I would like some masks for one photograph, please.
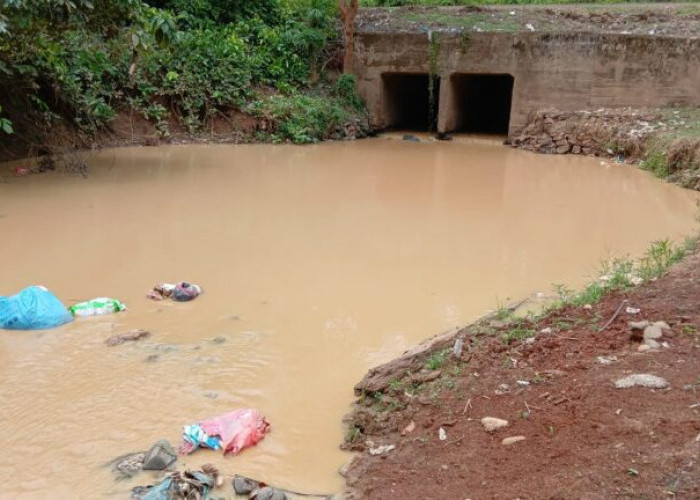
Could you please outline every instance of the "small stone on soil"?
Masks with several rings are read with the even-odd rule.
[[[496,430],[507,426],[509,422],[505,420],[492,417],[483,417],[481,422],[487,432],[492,432]]]
[[[513,437],[508,437],[503,439],[502,442],[503,445],[509,445],[514,444],[518,442],[526,440],[525,436],[511,436]]]
[[[656,349],[660,347],[660,345],[656,340],[650,339],[645,339],[643,343],[653,349]]]
[[[615,387],[619,389],[632,388],[630,387],[638,386],[653,389],[662,389],[668,387],[668,383],[664,378],[649,374],[634,374],[627,377],[620,379],[615,382]]]
[[[371,448],[368,450],[370,454],[374,456],[379,455],[386,453],[395,449],[397,447],[394,445],[385,445],[374,448]]]
[[[598,363],[605,365],[609,365],[619,360],[618,359],[617,357],[613,355],[609,356],[599,356],[596,358]]]
[[[656,324],[648,325],[644,330],[644,339],[657,339],[662,337],[663,333],[661,327]]]

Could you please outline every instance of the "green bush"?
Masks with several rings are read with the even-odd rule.
[[[146,117],[163,126],[169,112],[174,111],[191,131],[195,131],[217,111],[229,108],[243,108],[255,102],[261,88],[275,88],[284,95],[266,101],[263,106],[281,119],[277,138],[306,142],[317,140],[326,133],[323,124],[336,122],[344,105],[360,110],[361,104],[354,93],[354,82],[341,80],[331,98],[339,102],[329,103],[306,95],[337,36],[335,26],[336,4],[334,0],[153,0],[146,5],[138,0],[94,0],[91,5],[87,0],[13,0],[7,14],[0,18],[0,71],[8,76],[0,85],[0,104],[6,107],[10,100],[24,100],[19,107],[25,107],[49,121],[59,116],[68,117],[83,130],[93,132],[108,123],[121,106],[135,106]],[[3,130],[11,130],[12,124],[4,117]],[[17,88],[26,90],[24,94],[9,91]]]
[[[248,109],[252,115],[266,120],[272,128],[271,132],[273,140],[277,142],[287,141],[301,144],[317,142],[330,136],[334,128],[341,125],[350,118],[350,114],[340,103],[325,96],[295,95],[290,96],[280,95],[275,95],[253,103]]]

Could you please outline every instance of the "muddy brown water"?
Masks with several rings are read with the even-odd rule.
[[[553,282],[579,287],[595,274],[603,257],[642,253],[653,239],[678,238],[693,231],[696,195],[660,181],[635,168],[588,158],[533,155],[483,140],[419,143],[382,139],[308,146],[181,146],[106,150],[91,158],[88,179],[54,173],[14,178],[7,165],[1,168],[0,199],[0,294],[9,295],[31,284],[44,284],[66,303],[107,295],[126,301],[128,312],[80,320],[55,330],[39,332],[0,332],[0,494],[11,498],[126,497],[132,485],[150,483],[152,474],[116,484],[102,464],[121,454],[146,448],[160,437],[179,444],[182,425],[242,407],[256,407],[272,421],[272,432],[258,446],[225,460],[218,451],[200,450],[181,460],[189,467],[213,461],[229,473],[241,473],[301,491],[336,492],[343,488],[337,469],[352,457],[338,450],[344,431],[341,420],[352,399],[352,387],[370,367],[386,361],[429,336],[464,323],[511,299],[551,291]],[[200,284],[206,292],[192,303],[149,302],[144,295],[154,283],[183,279]],[[103,341],[112,334],[135,328],[150,329],[153,337],[136,344],[108,348]]]

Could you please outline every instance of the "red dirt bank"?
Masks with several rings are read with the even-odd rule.
[[[494,319],[468,328],[462,360],[450,360],[440,367],[440,379],[421,384],[412,396],[406,390],[405,367],[394,372],[392,382],[379,393],[364,394],[348,418],[350,431],[345,448],[361,451],[346,472],[348,498],[451,498],[458,499],[507,498],[596,499],[619,498],[700,498],[700,335],[696,328],[700,323],[700,254],[696,253],[658,280],[624,294],[611,294],[590,309],[568,306],[540,322],[537,328],[552,328],[552,333],[538,333],[533,343],[517,340],[506,347],[500,336],[509,327]],[[640,341],[630,338],[628,320],[666,320],[672,328],[667,347],[643,353],[636,351]],[[667,379],[671,387],[662,391],[643,388],[615,389],[613,382],[632,373],[651,373]],[[602,334],[595,331],[612,317],[624,298],[641,313],[629,316],[624,310]],[[493,433],[486,433],[479,420],[487,416],[507,419],[511,424]],[[395,449],[372,457],[367,448],[396,444]],[[525,441],[503,446],[503,437],[525,435]],[[413,421],[416,429],[404,436],[400,433]],[[598,356],[615,357],[609,365],[599,362]],[[447,440],[438,439],[440,426],[447,432]],[[389,371],[401,365],[395,361],[387,365]],[[423,368],[430,352],[418,360]]]

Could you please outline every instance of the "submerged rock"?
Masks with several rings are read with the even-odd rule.
[[[267,486],[254,490],[250,495],[250,500],[287,500],[287,495],[283,491]]]
[[[127,479],[132,477],[142,470],[143,462],[147,453],[143,452],[136,452],[120,456],[109,462],[106,465],[111,467],[116,480],[120,480]]]
[[[133,330],[120,334],[109,337],[105,342],[109,346],[115,346],[120,345],[124,343],[132,341],[136,341],[150,337],[151,333],[149,331],[141,329],[136,329],[138,330]]]

